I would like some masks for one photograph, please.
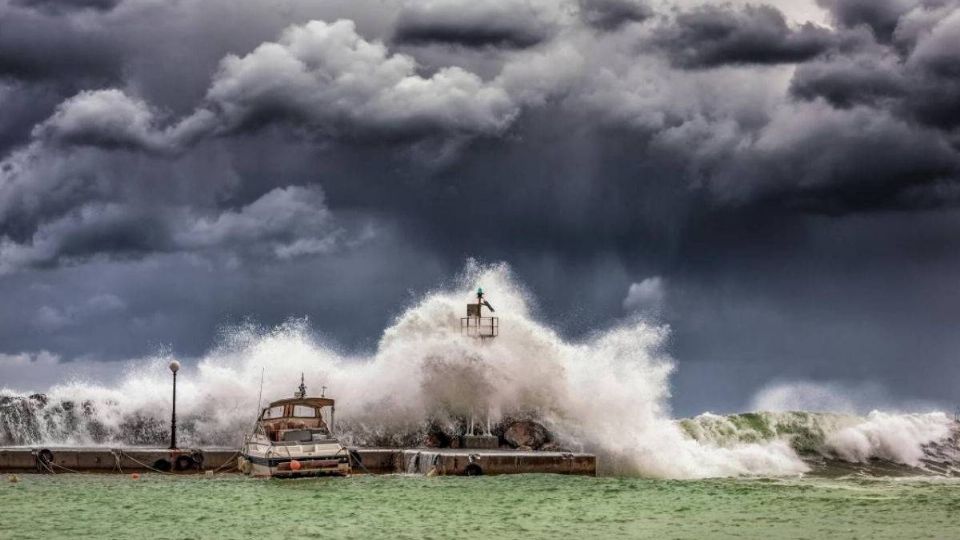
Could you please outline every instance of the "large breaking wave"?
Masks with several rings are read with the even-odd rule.
[[[942,413],[903,415],[876,413],[866,416],[802,413],[764,413],[728,416],[705,415],[677,422],[668,414],[669,378],[675,364],[662,348],[669,329],[636,319],[580,342],[569,342],[531,317],[528,296],[504,265],[482,267],[471,264],[453,288],[432,292],[398,317],[384,332],[374,355],[362,357],[341,354],[313,335],[306,321],[296,320],[269,330],[248,326],[232,330],[217,347],[184,371],[177,386],[181,445],[235,445],[250,428],[256,410],[262,372],[264,402],[291,394],[302,372],[315,393],[322,384],[337,401],[338,423],[345,438],[358,445],[417,445],[430,431],[462,432],[472,419],[482,426],[495,425],[505,418],[533,418],[549,427],[560,447],[599,453],[603,473],[685,478],[743,475],[784,475],[808,472],[821,459],[859,463],[881,460],[939,472],[952,472],[956,457],[955,423]],[[61,384],[34,398],[0,390],[0,445],[157,444],[165,441],[170,403],[167,356],[160,355],[149,362],[141,362],[110,388],[82,380]],[[500,320],[500,337],[483,344],[459,335],[459,319],[477,283],[489,290]]]

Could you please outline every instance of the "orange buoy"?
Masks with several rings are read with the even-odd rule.
[[[139,480],[140,478],[140,474],[138,473],[132,473],[129,477],[133,480]]]
[[[290,462],[290,466],[291,470],[297,471],[301,469],[302,468],[302,464],[297,460],[293,460]]]

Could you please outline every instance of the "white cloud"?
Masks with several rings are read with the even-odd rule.
[[[418,74],[415,59],[403,54],[391,54],[382,42],[362,39],[352,21],[341,20],[333,23],[319,21],[288,27],[277,42],[264,43],[245,56],[232,55],[223,59],[207,93],[208,106],[185,122],[193,122],[199,114],[207,119],[196,122],[215,131],[228,131],[266,120],[286,118],[333,136],[364,136],[371,132],[379,136],[416,137],[434,135],[497,134],[510,125],[518,110],[505,91],[481,80],[478,76],[459,67],[442,68],[426,78]]]
[[[623,307],[626,311],[650,315],[659,315],[665,306],[666,298],[666,287],[665,280],[659,276],[653,276],[645,279],[638,283],[631,284],[623,301]]]
[[[68,145],[131,148],[160,153],[176,152],[204,137],[275,121],[291,121],[332,137],[422,138],[431,136],[456,137],[499,134],[510,125],[520,110],[503,88],[483,81],[479,76],[459,67],[442,67],[427,78],[418,74],[416,59],[404,54],[392,54],[382,42],[366,40],[357,33],[354,21],[342,20],[331,23],[316,21],[288,27],[276,42],[264,42],[245,56],[229,55],[222,60],[206,94],[204,105],[178,122],[162,127],[162,115],[148,104],[117,89],[85,91],[61,103],[53,115],[34,129],[34,137]]]
[[[117,89],[93,91],[83,91],[61,103],[51,117],[33,129],[33,137],[69,145],[87,145],[108,148],[129,148],[155,152],[171,151],[171,141],[158,127],[158,113],[144,101],[131,97]]]
[[[240,249],[244,247],[268,246],[279,259],[330,252],[335,248],[340,231],[334,224],[332,216],[326,206],[323,191],[317,186],[302,187],[289,186],[274,189],[248,205],[236,210],[226,211],[213,218],[194,218],[175,232],[174,241],[176,245],[188,250],[233,247]]]

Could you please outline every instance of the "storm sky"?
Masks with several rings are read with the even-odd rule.
[[[117,360],[146,357],[166,348],[189,360],[215,345],[225,328],[248,321],[268,326],[305,315],[322,338],[346,351],[370,351],[386,324],[425,292],[453,281],[471,257],[483,263],[506,261],[534,298],[537,317],[573,340],[641,315],[672,327],[668,351],[677,361],[672,404],[679,415],[747,409],[757,391],[779,382],[803,381],[870,390],[881,406],[920,402],[953,406],[960,394],[960,0],[786,0],[764,3],[612,0],[0,0],[0,387],[43,389],[73,365],[104,375]]]

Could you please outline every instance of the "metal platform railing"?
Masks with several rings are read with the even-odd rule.
[[[498,317],[463,317],[461,320],[461,334],[465,336],[484,338],[490,338],[498,336],[499,330],[499,321]]]

